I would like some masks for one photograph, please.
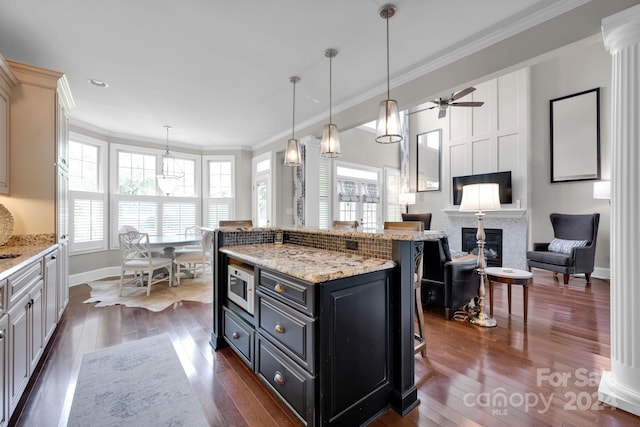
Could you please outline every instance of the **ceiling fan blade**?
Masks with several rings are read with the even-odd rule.
[[[434,106],[423,108],[419,110],[414,111],[407,113],[410,115],[418,113],[424,111],[433,109],[439,107],[438,105],[434,105]],[[433,101],[432,101],[430,102],[435,102]]]
[[[481,106],[485,103],[484,102],[480,102],[475,101],[471,102],[458,102],[452,103],[449,105],[456,106],[477,107]]]
[[[446,115],[446,111],[448,110],[444,109],[441,109],[438,114],[438,118],[440,119],[445,117]]]
[[[474,87],[467,87],[469,88],[464,89],[457,93],[453,95],[452,96],[450,100],[452,101],[460,98],[463,97],[476,90]]]

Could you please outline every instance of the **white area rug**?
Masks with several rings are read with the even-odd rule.
[[[69,417],[68,426],[76,427],[129,426],[208,426],[207,421],[168,335],[164,334],[139,340],[125,343],[83,355]]]
[[[123,287],[123,297],[118,296],[119,280],[97,281],[88,283],[91,288],[91,297],[83,303],[97,303],[95,307],[103,307],[120,304],[129,307],[141,307],[156,312],[161,311],[175,303],[182,301],[193,301],[207,303],[213,303],[213,287],[210,280],[206,281],[200,278],[195,279],[181,279],[180,286],[176,287],[169,287],[167,281],[153,285],[149,296],[146,295],[146,287]]]

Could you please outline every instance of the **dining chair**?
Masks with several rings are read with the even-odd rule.
[[[404,221],[400,222],[384,222],[384,230],[395,230],[416,231],[423,231],[423,225],[422,221]]]
[[[191,238],[195,240],[200,239],[202,232],[200,227],[196,225],[185,227],[184,235],[186,239]],[[183,245],[176,249],[176,255],[188,250],[200,250],[201,245],[199,242],[196,244],[187,244]]]
[[[152,285],[168,279],[164,276],[155,280],[154,272],[161,269],[166,269],[169,273],[168,278],[169,284],[173,283],[173,259],[164,257],[153,257],[149,240],[149,235],[146,233],[141,233],[134,230],[123,233],[119,233],[119,238],[121,257],[121,274],[119,288],[119,295],[122,296],[122,290],[125,283],[125,275],[128,271],[133,273],[133,279],[126,282],[129,283],[136,283],[137,287],[141,281],[144,287],[144,276],[147,275],[147,296],[149,296]]]
[[[432,213],[402,213],[402,221],[422,221],[423,225],[423,230],[430,230],[430,226],[432,217]]]
[[[333,221],[332,226],[333,230],[349,230],[351,229],[356,230],[358,226],[358,221]]]
[[[193,278],[195,279],[200,270],[204,276],[208,265],[209,267],[212,263],[213,245],[213,231],[209,230],[198,229],[201,234],[200,244],[197,250],[176,251],[177,277],[178,285],[180,284],[180,280],[183,272],[191,272]]]

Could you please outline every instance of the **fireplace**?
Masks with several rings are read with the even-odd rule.
[[[502,267],[502,229],[485,228],[485,242],[484,251],[487,262],[487,266],[492,267]],[[478,254],[478,248],[476,236],[477,228],[470,228],[462,227],[462,251],[474,254]]]

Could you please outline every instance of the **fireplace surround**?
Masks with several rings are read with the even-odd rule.
[[[526,260],[528,221],[526,209],[502,209],[498,211],[485,211],[484,224],[485,231],[492,228],[502,230],[502,266],[524,270],[527,270]],[[447,209],[443,211],[444,215],[445,231],[449,239],[450,246],[452,251],[462,251],[461,229],[465,227],[470,228],[477,228],[477,216],[470,212],[463,212],[456,209]]]

